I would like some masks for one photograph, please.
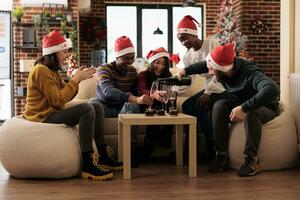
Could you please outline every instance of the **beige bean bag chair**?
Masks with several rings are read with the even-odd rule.
[[[81,154],[80,147],[77,136],[77,129],[66,126],[62,124],[53,124],[33,122],[26,120],[22,116],[17,116],[5,122],[0,130],[0,160],[3,166],[8,172],[11,175],[18,178],[53,178],[55,179],[72,177],[78,175],[80,171]]]
[[[298,154],[297,149],[297,136],[295,124],[295,121],[293,117],[290,112],[283,110],[281,105],[281,114],[277,117],[267,123],[263,125],[261,141],[258,156],[260,160],[260,164],[263,170],[273,170],[289,168],[296,167],[297,163],[297,158]],[[238,169],[244,162],[244,155],[243,153],[245,145],[245,138],[244,123],[238,123],[231,126],[229,146],[230,166],[233,168]]]

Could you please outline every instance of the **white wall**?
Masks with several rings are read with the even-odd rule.
[[[0,7],[1,10],[10,11],[12,10],[12,0],[5,0],[1,1],[1,9]]]
[[[295,0],[295,33],[295,72],[300,73],[300,2],[299,0]]]
[[[280,84],[281,94],[280,98],[283,103],[287,106],[289,105],[289,74],[295,72],[295,16],[295,0],[281,0],[281,5],[280,12],[281,10],[280,35]],[[297,11],[300,12],[300,10]]]
[[[64,5],[66,8],[68,4],[68,0],[21,0],[21,3],[23,7],[42,7],[42,4],[45,3],[60,4],[64,4]]]

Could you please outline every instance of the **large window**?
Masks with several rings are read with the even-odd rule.
[[[114,60],[115,59],[114,52],[114,43],[117,38],[124,35],[130,37],[135,47],[137,46],[137,12],[136,14],[137,8],[134,6],[108,6],[107,9],[107,61],[109,62]]]
[[[165,9],[142,9],[142,45],[142,57],[145,57],[149,51],[150,50],[162,46],[167,49],[168,47],[168,35],[167,37],[168,29],[168,11]],[[153,34],[156,29],[163,31],[163,34]]]
[[[145,58],[148,52],[153,49],[157,48],[161,46],[167,49],[171,53],[179,53],[181,59],[186,50],[177,39],[176,29],[179,22],[185,15],[191,15],[199,22],[203,24],[203,6],[183,8],[181,5],[176,6],[172,5],[161,5],[157,6],[153,5],[107,5],[106,9],[107,17],[107,61],[110,62],[115,60],[114,49],[114,43],[115,39],[123,35],[130,37],[137,51],[137,57],[141,58]],[[198,27],[199,34],[199,38],[203,38],[203,26]],[[154,31],[159,28],[164,34],[154,34]],[[183,66],[181,62],[178,66]]]

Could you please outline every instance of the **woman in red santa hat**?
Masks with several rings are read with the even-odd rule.
[[[152,84],[156,79],[160,78],[164,78],[171,77],[172,75],[169,70],[170,64],[169,54],[163,47],[159,47],[158,49],[152,50],[148,53],[146,57],[150,65],[147,70],[143,71],[138,74],[138,87],[140,95],[150,95],[150,91]],[[169,148],[171,147],[172,126],[147,126],[146,131],[144,142],[145,152],[146,159],[150,158],[150,154],[152,153],[155,144]],[[157,92],[152,95],[153,101],[152,107],[161,108],[164,101],[161,95]]]
[[[43,56],[37,59],[33,68],[28,76],[27,93],[25,109],[23,116],[30,121],[59,124],[63,123],[69,126],[74,126],[79,124],[79,131],[80,143],[82,154],[82,161],[81,176],[86,179],[90,178],[94,180],[103,180],[111,178],[113,174],[109,169],[116,167],[121,167],[121,164],[116,164],[112,159],[108,157],[106,150],[108,147],[104,145],[103,126],[103,120],[104,116],[102,106],[96,103],[84,103],[69,108],[65,108],[65,104],[74,98],[78,91],[78,86],[80,82],[93,77],[96,69],[81,67],[78,70],[66,84],[60,75],[59,70],[63,70],[67,57],[69,45],[60,32],[55,30],[46,35],[43,39]],[[92,144],[93,139],[95,140],[100,157],[99,159],[95,157]]]

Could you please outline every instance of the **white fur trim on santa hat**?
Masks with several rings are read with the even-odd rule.
[[[155,60],[161,57],[165,57],[169,58],[169,53],[165,52],[160,52],[162,53],[158,53],[154,55],[148,59],[149,63],[151,63]]]
[[[124,55],[130,53],[135,53],[135,51],[134,47],[129,47],[124,49],[123,49],[117,52],[115,52],[115,56],[116,58]]]
[[[45,48],[42,49],[43,53],[43,57],[45,55],[47,55],[58,52],[60,51],[69,49],[69,45],[70,46],[68,42],[66,41],[62,43],[54,46],[52,46]]]
[[[223,72],[228,72],[231,68],[232,70],[233,64],[233,63],[231,64],[226,66],[222,66],[216,63],[212,58],[210,53],[209,53],[206,58],[207,65],[209,64],[211,66],[215,69]]]
[[[198,36],[198,30],[191,29],[187,28],[179,28],[181,29],[177,29],[177,33],[179,34],[180,33],[185,33],[193,35]]]

